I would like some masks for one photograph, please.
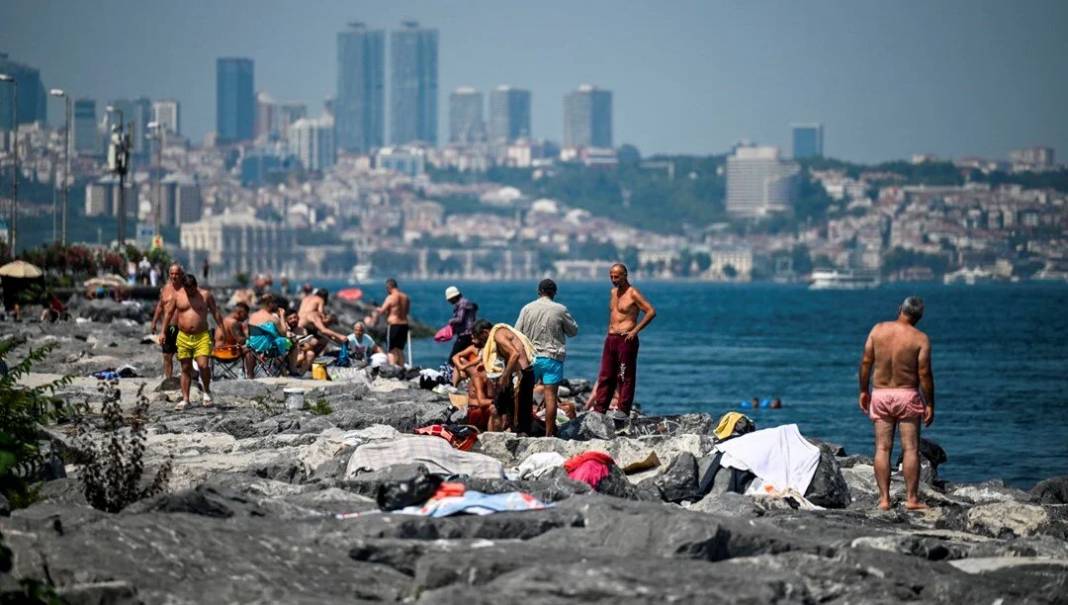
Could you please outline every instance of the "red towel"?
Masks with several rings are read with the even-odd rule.
[[[611,468],[614,463],[613,459],[606,453],[594,451],[588,451],[570,458],[565,462],[564,467],[569,477],[575,480],[584,482],[596,489],[600,482],[610,474]]]

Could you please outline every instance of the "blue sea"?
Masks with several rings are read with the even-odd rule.
[[[705,412],[717,416],[755,398],[782,398],[783,409],[744,409],[761,428],[797,422],[803,434],[839,443],[850,453],[872,454],[872,425],[857,407],[857,367],[866,335],[874,323],[895,318],[899,302],[912,293],[924,297],[927,311],[919,326],[931,336],[937,401],[935,422],[923,435],[943,445],[950,460],[939,471],[948,480],[973,482],[996,478],[1025,489],[1044,478],[1068,472],[1068,284],[997,284],[970,286],[927,284],[888,285],[870,291],[812,291],[797,285],[648,282],[636,284],[657,308],[657,319],[641,334],[636,400],[644,412],[654,414]],[[610,283],[604,282],[561,283],[557,300],[568,306],[580,325],[580,334],[568,343],[567,376],[595,380],[606,327]],[[495,322],[514,323],[521,306],[535,297],[535,282],[456,282],[466,296],[479,303],[481,316]],[[452,313],[443,296],[446,282],[413,282],[400,285],[412,297],[414,317],[439,327]],[[449,345],[426,340],[413,343],[415,364],[437,367],[448,355]],[[364,297],[380,301],[385,293],[379,284],[366,284]]]

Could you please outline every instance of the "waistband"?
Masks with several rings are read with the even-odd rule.
[[[919,388],[913,387],[894,387],[892,388],[876,388],[872,390],[872,395],[875,395],[876,393],[890,395],[905,395],[920,394]]]

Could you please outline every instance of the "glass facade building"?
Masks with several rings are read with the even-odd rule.
[[[438,30],[421,28],[416,21],[408,21],[403,24],[402,28],[391,32],[390,48],[391,58],[390,109],[390,141],[396,145],[418,142],[436,145],[438,137]]]
[[[384,30],[368,30],[363,23],[352,23],[347,31],[337,33],[337,81],[335,111],[337,147],[348,152],[365,153],[384,144],[384,107],[385,79]]]
[[[254,91],[254,65],[252,60],[247,58],[218,58],[217,63],[216,110],[216,122],[217,142],[228,143],[251,140],[254,136],[256,108],[256,99]]]

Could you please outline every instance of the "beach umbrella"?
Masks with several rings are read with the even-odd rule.
[[[345,288],[337,292],[335,296],[336,298],[350,302],[354,302],[360,300],[364,294],[360,288]]]
[[[99,276],[86,280],[83,284],[85,288],[95,288],[99,287],[114,288],[124,288],[128,286],[126,280],[119,276],[115,275],[105,275],[103,276]]]
[[[0,267],[0,276],[17,278],[30,279],[41,277],[43,273],[39,268],[32,264],[21,260],[16,260]]]

